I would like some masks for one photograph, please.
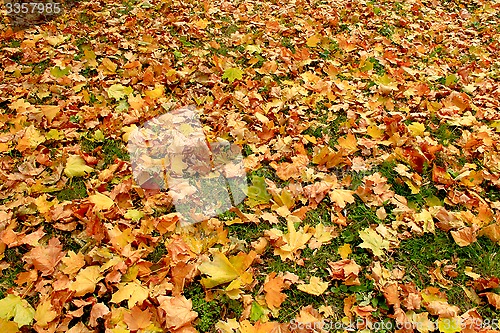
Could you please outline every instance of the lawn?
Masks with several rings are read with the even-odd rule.
[[[62,9],[53,15],[16,14],[12,0],[1,5],[0,42],[0,327],[6,332],[213,332],[236,333],[265,332],[500,332],[500,2],[476,0],[348,1],[167,1],[36,1],[44,11]],[[246,197],[241,203],[231,193],[232,208],[199,218],[195,224],[183,224],[182,209],[176,200],[199,187],[206,191],[196,198],[218,198],[213,176],[193,180],[181,190],[146,171],[160,164],[154,155],[137,158],[130,139],[153,128],[158,119],[174,119],[175,125],[159,124],[151,140],[174,133],[188,136],[197,130],[214,151],[222,141],[241,151]],[[194,150],[161,166],[171,174],[189,173],[199,151]],[[200,125],[174,118],[189,105]],[[222,191],[235,189],[226,178]]]

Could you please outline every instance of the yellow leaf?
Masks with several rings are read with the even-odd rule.
[[[0,300],[0,318],[8,320],[12,320],[13,322],[17,323],[19,327],[32,324],[31,323],[35,313],[35,309],[25,300],[18,296],[9,293],[6,297]]]
[[[200,29],[205,29],[207,26],[209,22],[209,21],[205,19],[200,19],[194,22],[195,26],[199,28]]]
[[[55,199],[52,201],[47,201],[47,194],[41,194],[36,200],[35,198],[35,203],[39,212],[42,214],[44,214],[50,211],[51,207],[55,205],[58,201],[59,200]]]
[[[312,48],[316,47],[321,40],[321,37],[317,35],[312,35],[312,36],[308,38],[306,44],[307,46]]]
[[[17,145],[16,149],[22,152],[29,148],[33,149],[37,147],[37,146],[45,141],[45,136],[40,133],[32,124],[31,126],[27,127],[23,136],[19,141]]]
[[[87,166],[83,158],[78,155],[72,155],[68,157],[65,169],[64,170],[65,175],[69,177],[79,177],[83,176],[88,173],[92,172],[94,169],[91,167]]]
[[[367,129],[367,134],[373,138],[374,139],[378,139],[382,138],[385,132],[382,129],[375,125],[369,125]]]
[[[384,256],[384,249],[389,249],[389,242],[381,237],[377,232],[370,228],[366,228],[366,229],[359,231],[359,235],[363,242],[359,246],[359,247],[368,249],[372,249],[374,255],[379,256]]]
[[[412,122],[411,124],[407,126],[408,129],[412,135],[412,136],[416,137],[417,136],[423,136],[423,135],[425,131],[425,125],[421,123],[416,122]]]
[[[462,319],[459,317],[456,317],[452,318],[439,318],[438,321],[438,327],[440,332],[445,333],[453,333],[460,332],[462,331],[461,324]]]
[[[496,242],[500,244],[500,222],[497,222],[481,229],[479,233],[480,236],[486,236],[492,240],[494,242]]]
[[[352,252],[351,245],[347,243],[342,246],[339,247],[337,252],[341,257],[343,259],[347,259],[348,257]]]
[[[205,262],[200,265],[198,269],[199,269],[201,273],[210,276],[207,278],[202,278],[201,282],[205,288],[209,288],[232,281],[239,277],[249,267],[256,255],[257,254],[253,251],[248,254],[242,253],[229,259],[222,253],[217,251],[213,253],[213,262]]]
[[[140,282],[136,280],[128,283],[120,283],[118,286],[118,290],[112,295],[111,302],[115,303],[119,303],[124,300],[128,299],[128,308],[132,308],[135,304],[141,305],[143,301],[147,299],[149,295],[148,289],[142,286]]]
[[[293,219],[287,218],[288,229],[288,233],[283,235],[282,238],[286,244],[282,245],[281,247],[274,250],[274,255],[280,255],[281,260],[292,259],[295,252],[301,249],[305,248],[305,245],[309,240],[312,236],[312,234],[301,231],[296,231],[294,226]]]
[[[65,41],[64,35],[59,35],[57,36],[49,36],[45,37],[45,40],[52,46],[56,46],[61,43]]]
[[[143,106],[145,102],[144,101],[140,95],[134,96],[133,94],[129,94],[128,97],[128,102],[131,108],[135,110],[140,110]],[[134,124],[133,124],[133,125],[137,126]]]
[[[178,175],[182,175],[184,170],[188,167],[188,164],[187,164],[183,161],[184,157],[183,155],[175,154],[171,159],[171,169],[174,173]]]
[[[315,295],[318,296],[325,292],[328,287],[328,282],[323,282],[320,278],[313,276],[312,276],[309,284],[302,284],[297,286],[297,290],[298,289],[309,294]]]
[[[315,249],[320,247],[324,244],[327,243],[334,237],[335,233],[333,227],[326,227],[321,223],[320,223],[314,227],[315,232],[309,244],[310,249]]]
[[[60,111],[60,106],[52,105],[41,105],[37,107],[39,107],[41,111],[47,119],[50,123]]]
[[[428,312],[424,312],[420,313],[417,314],[413,312],[409,312],[407,315],[410,320],[415,323],[417,328],[418,332],[423,333],[433,332],[435,327],[434,323],[428,318],[429,313]]]
[[[128,140],[131,134],[138,129],[137,125],[135,124],[130,125],[132,126],[124,126],[121,131],[125,133],[122,136],[123,140],[126,142],[128,142]]]
[[[62,263],[66,266],[60,270],[67,275],[72,275],[78,272],[81,268],[85,266],[84,254],[80,253],[77,254],[73,251],[69,251],[66,257],[62,258]]]
[[[106,74],[112,74],[116,72],[117,66],[116,64],[112,62],[109,58],[104,58],[101,65],[105,70],[103,71],[105,75]]]
[[[355,199],[353,195],[354,192],[350,190],[345,190],[335,189],[337,190],[332,190],[329,192],[329,196],[332,203],[336,203],[340,208],[345,208],[347,202],[348,203],[354,203]]]
[[[70,289],[76,292],[74,296],[82,296],[86,294],[94,291],[98,281],[100,281],[103,277],[100,272],[100,267],[96,265],[90,266],[85,268],[80,271],[76,277],[74,282],[71,284]]]
[[[6,320],[7,319],[0,318],[0,332],[5,333],[15,333],[19,332],[18,326],[15,322]]]
[[[423,225],[422,225],[424,232],[428,232],[433,233],[435,232],[435,226],[433,218],[431,214],[427,209],[423,209],[420,213],[416,214],[415,215],[415,220],[419,222],[422,222]]]
[[[144,92],[145,95],[151,98],[156,99],[162,96],[164,92],[164,86],[162,85],[157,84],[153,90],[148,90]]]
[[[338,143],[342,148],[346,149],[349,153],[353,153],[357,151],[358,150],[357,145],[357,141],[355,136],[351,133],[349,133],[346,138],[342,138],[342,137],[338,139]]]
[[[98,192],[96,192],[96,194],[89,196],[88,199],[91,203],[94,203],[96,209],[99,210],[106,210],[112,207],[114,203],[112,199],[105,195]]]
[[[58,314],[57,313],[52,307],[52,305],[49,299],[48,299],[38,304],[35,313],[34,318],[36,321],[38,326],[43,327],[49,326],[47,325],[56,318]]]

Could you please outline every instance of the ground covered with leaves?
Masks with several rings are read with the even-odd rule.
[[[0,35],[0,326],[3,332],[245,332],[395,332],[498,332],[500,301],[500,158],[498,142],[500,138],[500,4],[496,1],[204,1],[73,1],[62,14],[45,23],[13,29],[4,15]],[[168,192],[143,189],[135,183],[126,144],[131,132],[146,121],[178,107],[196,104],[209,142],[221,137],[242,146],[249,185],[247,199],[234,210],[189,227],[181,227]]]

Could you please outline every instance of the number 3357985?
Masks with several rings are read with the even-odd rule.
[[[31,13],[44,14],[57,14],[61,13],[62,9],[60,3],[45,3],[37,2],[21,3],[23,4],[17,3],[12,3],[6,2],[5,5],[7,10],[7,14],[27,14]]]

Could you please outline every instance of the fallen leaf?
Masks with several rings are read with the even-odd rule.
[[[328,282],[323,282],[320,278],[313,276],[312,276],[310,280],[309,284],[301,284],[297,285],[297,289],[298,289],[307,293],[310,294],[318,296],[324,293],[328,287]]]
[[[366,229],[359,231],[359,235],[363,242],[359,246],[359,247],[368,249],[372,250],[373,254],[377,256],[384,256],[384,250],[389,249],[389,242],[381,237],[377,232],[370,228],[366,228]]]
[[[95,290],[98,281],[104,278],[103,277],[100,271],[100,266],[89,266],[79,271],[75,278],[75,281],[71,284],[70,289],[75,291],[75,296],[82,296]]]
[[[64,171],[64,174],[69,177],[80,177],[85,175],[88,174],[94,170],[92,167],[87,166],[83,158],[77,155],[72,155],[68,157]]]

